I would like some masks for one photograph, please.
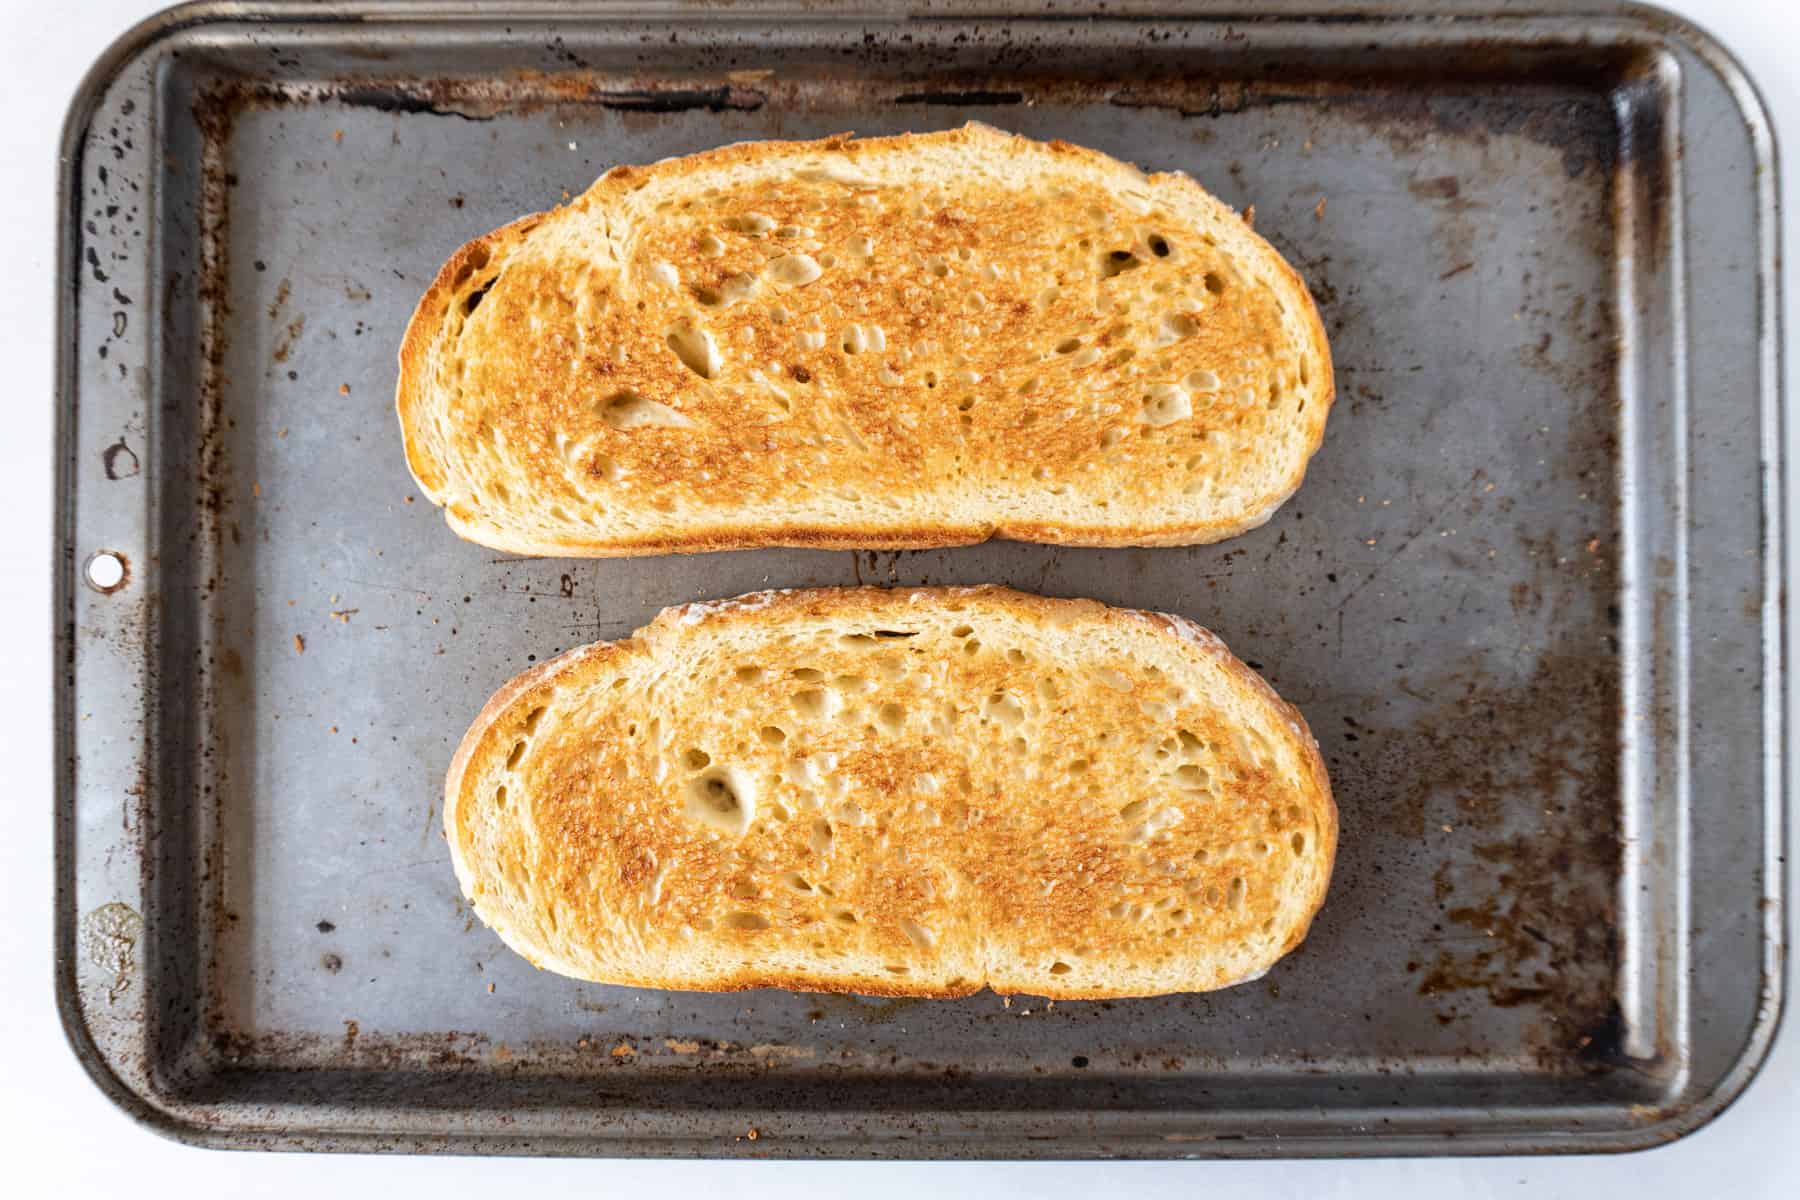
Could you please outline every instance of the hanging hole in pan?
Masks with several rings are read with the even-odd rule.
[[[100,593],[109,594],[117,591],[124,587],[129,578],[129,563],[123,554],[109,550],[101,550],[90,556],[84,567],[84,578],[89,587]]]

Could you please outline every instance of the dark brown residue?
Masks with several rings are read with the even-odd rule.
[[[105,476],[111,482],[133,477],[139,474],[141,467],[139,457],[126,443],[123,436],[117,441],[102,452],[102,463]]]

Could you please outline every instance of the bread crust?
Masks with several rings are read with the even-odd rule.
[[[401,346],[396,402],[410,472],[459,536],[497,550],[530,555],[611,557],[763,547],[925,549],[1000,539],[1086,546],[1165,546],[1217,541],[1263,525],[1300,485],[1335,396],[1328,343],[1303,279],[1235,214],[1182,174],[1145,175],[1099,152],[1061,142],[1040,143],[974,125],[943,133],[742,143],[642,167],[614,167],[569,207],[524,217],[461,247],[438,273],[414,312]],[[1053,315],[990,318],[979,336],[920,280],[915,260],[940,242],[936,227],[891,233],[897,263],[871,257],[913,300],[883,299],[841,270],[798,290],[757,283],[756,301],[710,308],[649,278],[660,267],[696,280],[717,269],[644,209],[644,195],[686,199],[724,178],[758,204],[756,188],[806,162],[844,171],[885,169],[920,157],[939,173],[986,166],[1006,182],[962,195],[1050,208],[1030,187],[1087,189],[1101,206],[1121,194],[1140,196],[1183,249],[1164,262],[1142,247],[1147,219],[1122,206],[1109,222],[1132,225],[1136,258],[1167,275],[1180,303],[1206,304],[1191,321],[1150,291],[1134,294],[1137,308],[1115,321],[1069,299],[1089,286],[1071,276],[1056,315],[1096,350],[1123,321],[1142,367],[1101,362],[1066,380],[1067,362],[1036,343]],[[889,351],[916,333],[933,353],[883,356],[891,387],[833,348],[807,356],[756,310],[824,303],[835,297],[845,329],[878,328]],[[923,378],[950,380],[958,356],[1005,338],[1020,339],[1015,365],[968,385],[972,443]],[[641,396],[694,429],[608,428],[593,411],[609,395]],[[660,346],[664,328],[704,329],[724,361],[716,378],[697,379]],[[1019,274],[1069,271],[984,242],[978,227],[956,235]],[[505,313],[476,322],[459,308],[511,273],[519,278],[493,300]],[[750,279],[775,243],[761,237],[722,251]],[[529,335],[513,316],[552,293],[572,298],[573,315],[533,316]],[[1182,388],[1176,406],[1147,425],[1131,411]],[[633,325],[596,300],[649,304]],[[545,364],[584,353],[582,383]],[[1099,284],[1097,305],[1125,302],[1117,280]],[[1029,385],[1041,354],[1046,382],[1031,400],[1015,394]],[[1222,270],[1238,285],[1218,301],[1207,291]],[[820,260],[842,251],[843,240],[805,243]],[[996,282],[990,313],[1025,284]],[[630,349],[627,363],[603,361],[599,342]],[[941,292],[959,295],[972,285],[952,272]],[[1201,393],[1186,387],[1198,374],[1225,391]],[[553,352],[533,339],[586,347]],[[1124,410],[1098,416],[1083,404]],[[951,213],[960,195],[945,183]]]
[[[476,910],[507,943],[537,965],[578,979],[711,992],[766,987],[890,996],[959,997],[992,985],[997,990],[1084,1000],[1212,989],[1258,977],[1303,940],[1326,895],[1339,827],[1323,760],[1303,718],[1213,635],[1182,617],[1041,597],[1000,587],[769,591],[666,610],[632,638],[575,649],[515,677],[495,693],[462,739],[446,777],[444,822],[458,881]],[[937,683],[988,699],[960,695],[971,716],[954,733],[880,734],[872,723],[858,732],[796,721],[782,689],[812,686],[775,669],[770,647],[786,636],[796,660],[855,699],[891,645],[921,646],[917,671],[938,672]],[[1069,806],[1086,802],[1061,777],[985,793],[982,772],[992,757],[973,715],[999,695],[1019,696],[1031,708],[1032,670],[1025,662],[1074,664],[1058,678],[1067,712],[1019,728],[1033,731],[1060,759],[1079,750],[1108,793],[1093,816],[1071,817]],[[731,739],[784,724],[781,755],[829,748],[847,787],[831,800],[830,781],[786,770],[824,791],[814,818],[841,822],[827,854],[788,834],[774,809],[787,804],[803,824],[807,810]],[[737,835],[697,827],[683,810],[683,740],[706,744],[747,769],[733,781],[758,806],[751,827]],[[1112,751],[1071,740],[1100,713],[1167,712],[1156,720],[1118,718],[1120,745],[1182,729],[1178,761],[1220,781],[1211,794],[1171,794],[1167,767],[1104,768]],[[956,895],[924,899],[893,881],[906,873],[951,879],[968,865],[947,861],[971,843],[993,874],[966,882]],[[959,703],[958,692],[907,693],[903,677],[866,693],[871,713],[892,695],[922,714],[929,705]],[[941,781],[929,795],[911,795],[905,783],[926,740],[951,749],[931,767]],[[616,752],[628,720],[634,732],[651,713],[675,739],[632,756]],[[705,676],[647,702],[642,680],[678,678],[697,661],[712,662]],[[1150,824],[1173,819],[1138,841],[1112,809],[1137,803]],[[1066,847],[1088,857],[1033,866],[1019,859],[1033,845]],[[943,841],[956,813],[991,805],[994,815]],[[767,923],[742,930],[729,925],[757,893]],[[892,844],[884,852],[860,823],[891,824]],[[870,647],[857,636],[867,629],[913,630]],[[733,674],[756,660],[759,677],[734,692]],[[808,894],[790,896],[780,879],[806,878]],[[995,640],[977,655],[962,650],[970,636]],[[858,915],[850,926],[832,926],[846,906]],[[1016,828],[1049,822],[1021,842]],[[1158,698],[1187,689],[1185,706]],[[903,846],[903,869],[883,858]]]

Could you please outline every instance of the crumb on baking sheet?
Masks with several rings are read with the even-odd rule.
[[[1325,214],[1328,198],[1322,195],[1313,209],[1315,218],[1316,219],[1322,220]]]
[[[300,634],[296,633],[293,637],[293,644],[296,655],[305,653],[305,638]]]

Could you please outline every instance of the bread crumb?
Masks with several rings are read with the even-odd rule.
[[[348,609],[331,611],[330,615],[333,619],[337,620],[346,625],[350,623],[350,617],[354,614],[360,612],[360,608],[350,608]]]
[[[1322,220],[1325,214],[1327,203],[1327,197],[1321,196],[1314,209],[1314,213],[1315,219]]]
[[[494,994],[495,990],[495,984],[491,982],[487,984],[486,991],[487,989],[488,994]]]
[[[680,1054],[692,1054],[699,1053],[701,1049],[700,1043],[695,1040],[684,1040],[666,1039],[665,1044],[666,1048],[672,1052]]]
[[[404,502],[408,504],[414,503],[415,498],[409,495],[404,498]]]
[[[1442,827],[1443,832],[1448,833],[1453,833],[1453,826],[1449,824],[1444,824]]]
[[[351,391],[350,387],[348,383],[341,383],[339,389],[339,393],[343,395],[349,395]]]
[[[341,142],[344,135],[343,129],[335,129],[332,135],[333,142]]]
[[[748,1140],[753,1141],[757,1140],[759,1136],[759,1132],[756,1128],[752,1127],[747,1132],[746,1136]]]
[[[329,732],[335,735],[340,731],[336,725],[329,726]]]
[[[1255,217],[1255,206],[1252,204],[1247,206],[1243,211],[1242,219],[1247,226],[1254,229]]]
[[[287,427],[284,427],[278,431],[277,436],[280,439],[285,439],[288,435],[289,431]]]
[[[296,655],[305,653],[305,641],[302,635],[296,633],[293,637],[293,644]]]
[[[610,1055],[615,1058],[625,1058],[633,1056],[635,1052],[634,1048],[627,1042],[622,1041],[611,1049]]]
[[[1591,554],[1597,554],[1600,546],[1600,540],[1597,538],[1593,538],[1586,543],[1586,549]]]
[[[261,492],[260,483],[253,483],[252,492],[254,497],[260,498]]]

